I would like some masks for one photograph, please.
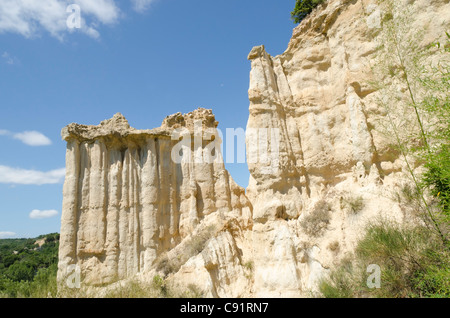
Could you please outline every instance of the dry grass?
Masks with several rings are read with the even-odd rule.
[[[353,196],[348,195],[344,197],[341,197],[341,209],[347,209],[350,213],[355,214],[359,213],[360,211],[364,209],[365,205],[365,204],[364,200],[362,196],[357,196],[355,197]]]
[[[319,200],[321,201],[317,202],[312,212],[303,219],[301,226],[306,234],[317,237],[323,234],[329,223],[331,218],[330,207],[328,203],[324,200]]]

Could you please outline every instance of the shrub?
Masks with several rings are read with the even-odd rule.
[[[325,1],[326,0],[297,0],[295,6],[294,10],[291,13],[291,17],[294,21],[295,23],[299,23],[308,15],[312,12],[312,10]]]
[[[254,267],[254,262],[252,261],[247,261],[243,266],[250,271],[252,271]]]
[[[319,200],[321,201],[317,202],[312,212],[305,217],[301,225],[305,233],[312,236],[320,236],[327,227],[329,223],[331,217],[330,212],[330,207],[328,203],[324,200]]]
[[[426,170],[422,180],[425,187],[429,188],[432,195],[438,199],[444,213],[446,213],[448,218],[450,207],[450,145],[444,144],[429,155],[427,163],[425,164]]]
[[[356,214],[361,211],[364,207],[365,206],[363,197],[361,196],[353,197],[351,196],[341,197],[341,208],[344,208],[348,209],[351,213]]]
[[[152,287],[159,292],[162,296],[162,297],[166,298],[170,295],[169,294],[166,282],[163,278],[158,275],[157,275],[153,277]]]
[[[319,290],[324,298],[352,298],[355,290],[354,284],[353,271],[352,265],[350,260],[345,260],[342,264],[337,270],[332,271],[329,277],[320,280],[319,285]]]
[[[364,296],[388,298],[399,297],[421,297],[446,298],[450,297],[450,282],[449,278],[450,270],[449,253],[440,240],[439,236],[428,230],[425,225],[409,228],[385,220],[381,220],[367,226],[365,237],[358,243],[356,252],[350,263],[347,259],[332,271],[329,276],[321,281],[319,285],[319,290],[324,297],[343,297],[347,298]],[[381,289],[369,289],[366,284],[367,275],[366,270],[369,264],[377,264],[382,269],[381,276]]]

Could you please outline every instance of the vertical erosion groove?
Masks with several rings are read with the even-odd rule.
[[[193,232],[205,216],[216,211],[233,210],[232,206],[239,203],[230,187],[234,187],[226,173],[222,156],[212,162],[206,161],[209,149],[200,136],[196,144],[197,150],[186,146],[180,163],[172,160],[172,150],[177,142],[170,139],[173,127],[165,127],[170,120],[155,134],[150,134],[146,131],[139,132],[128,126],[125,119],[118,114],[111,119],[94,126],[71,124],[63,129],[63,138],[68,141],[66,159],[67,168],[64,195],[61,236],[60,263],[58,277],[62,278],[67,265],[76,264],[80,266],[83,282],[89,285],[105,284],[130,277],[140,272],[147,272],[153,268],[158,257],[174,248]],[[211,112],[200,108],[200,114],[188,115],[188,119],[206,118],[208,126],[216,126],[216,121],[211,122]],[[180,120],[191,129],[193,125]],[[192,162],[196,155],[200,162]]]
[[[89,147],[88,143],[84,142],[80,144],[80,177],[78,197],[79,207],[78,205],[77,240],[77,257],[82,257],[82,255],[86,250],[86,232],[89,225],[86,220],[88,215],[89,209],[89,191],[90,169],[90,156]]]
[[[79,165],[80,159],[79,148],[79,144],[77,140],[72,140],[68,142],[66,152],[66,175],[63,190],[63,211],[61,219],[61,230],[59,258],[60,262],[59,267],[63,274],[66,275],[66,266],[77,262],[76,246],[78,225],[77,227],[78,217],[78,200],[80,166]]]
[[[118,262],[120,250],[119,241],[119,213],[121,196],[122,178],[121,179],[122,171],[122,160],[120,151],[113,149],[109,150],[109,182],[108,193],[109,201],[107,215],[107,230],[106,234],[107,236],[106,243],[107,241],[106,252],[106,265],[109,269],[109,275],[112,280],[119,275],[118,268]]]

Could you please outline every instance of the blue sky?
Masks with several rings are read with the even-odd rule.
[[[199,107],[212,109],[222,131],[228,128],[245,128],[248,116],[248,92],[250,65],[247,56],[253,46],[264,44],[271,55],[281,54],[286,49],[294,27],[289,15],[295,5],[295,0],[123,0],[0,0],[0,237],[32,237],[51,232],[59,232],[60,226],[65,159],[65,145],[60,136],[61,128],[72,122],[95,125],[120,111],[136,129],[158,128],[165,116],[178,112],[187,113]],[[226,167],[239,185],[247,187],[249,174],[246,164],[227,163]],[[75,11],[65,12],[70,3],[78,5],[81,20],[80,28],[69,28],[67,22]]]

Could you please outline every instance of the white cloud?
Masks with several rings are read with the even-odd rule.
[[[104,24],[112,24],[118,21],[120,11],[116,4],[114,0],[72,0],[72,3],[78,4],[81,9],[81,15],[84,16],[88,15],[93,17],[100,22]]]
[[[147,10],[150,6],[155,0],[131,0],[133,7],[134,10],[141,13]]]
[[[89,35],[97,35],[94,30],[98,32],[94,27],[95,23],[99,22],[103,24],[112,24],[118,21],[120,14],[120,10],[114,0],[11,0],[0,0],[0,32],[8,32],[17,33],[29,38],[37,35],[43,30],[48,32],[53,36],[61,40],[63,39],[65,33],[73,31],[67,27],[67,20],[72,13],[66,11],[67,7],[72,4],[78,4],[81,10],[80,15],[84,22],[81,27],[81,31]]]
[[[29,38],[40,34],[43,30],[48,32],[53,36],[61,40],[64,39],[65,34],[73,32],[74,29],[68,27],[67,20],[71,17],[73,12],[67,10],[69,6],[74,4],[79,6],[80,10],[81,25],[79,30],[83,33],[93,38],[99,38],[100,34],[97,29],[99,24],[108,25],[114,24],[118,22],[122,14],[118,4],[122,1],[112,0],[0,0],[0,33],[5,32],[17,33]],[[155,0],[130,0],[134,10],[140,13],[145,12]],[[14,64],[16,61],[14,57],[2,56],[10,64]]]
[[[25,132],[13,134],[13,138],[21,141],[25,144],[31,146],[44,146],[51,145],[52,143],[50,139],[41,133],[36,131],[25,131]]]
[[[46,172],[16,168],[5,166],[0,165],[0,183],[7,184],[35,185],[54,184],[62,183],[64,179],[65,175],[65,168],[53,170]]]
[[[50,218],[56,216],[58,213],[58,211],[54,210],[37,210],[37,209],[30,212],[29,217],[32,219],[41,219]]]
[[[100,33],[95,29],[91,27],[88,27],[84,29],[84,33],[91,37],[95,39],[98,39],[100,37]]]
[[[16,236],[16,233],[12,232],[5,232],[0,231],[0,239],[10,238]]]
[[[0,136],[10,136],[15,139],[22,141],[25,144],[31,146],[44,146],[51,145],[52,143],[50,139],[43,134],[37,131],[26,131],[19,133],[14,133],[7,130],[0,129]]]
[[[10,65],[14,65],[15,63],[16,62],[14,57],[11,57],[9,53],[5,51],[1,56],[5,61],[6,63]]]

